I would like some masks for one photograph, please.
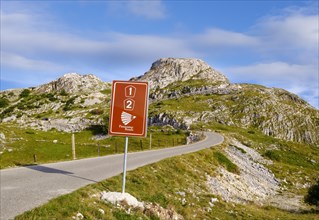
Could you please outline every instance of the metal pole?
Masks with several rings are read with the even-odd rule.
[[[124,155],[123,168],[123,172],[122,187],[122,194],[126,193],[125,192],[126,175],[126,170],[127,160],[127,156],[128,142],[128,138],[126,135],[125,140],[125,148]]]
[[[77,159],[76,158],[75,147],[75,140],[74,133],[72,133],[72,152],[73,160]]]

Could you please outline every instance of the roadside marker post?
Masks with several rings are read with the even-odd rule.
[[[148,103],[149,89],[148,82],[139,82],[123,81],[115,80],[112,84],[112,95],[109,125],[109,132],[108,132],[110,136],[125,136],[125,143],[123,167],[122,193],[125,193],[126,175],[127,160],[128,142],[128,136],[137,137],[147,137],[147,125]]]
[[[75,137],[73,132],[71,137],[72,143],[72,156],[73,160],[76,160],[76,156],[75,145]]]

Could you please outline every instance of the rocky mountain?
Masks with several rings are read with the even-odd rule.
[[[67,73],[58,79],[43,85],[34,88],[20,89],[15,89],[2,91],[0,97],[3,103],[0,113],[0,118],[3,123],[17,123],[23,127],[31,127],[47,131],[51,129],[56,129],[60,131],[71,132],[79,131],[91,126],[103,124],[103,116],[104,108],[109,106],[111,88],[111,84],[102,81],[96,76],[91,74],[87,75],[82,75],[75,73]]]
[[[163,58],[154,62],[148,72],[141,76],[130,79],[133,81],[150,81],[150,89],[161,89],[171,84],[179,81],[184,82],[188,80],[196,80],[200,79],[207,80],[212,84],[229,84],[228,79],[223,75],[212,68],[207,64],[203,61],[199,59],[183,58],[175,59],[177,58]]]
[[[184,128],[205,129],[206,125],[215,123],[230,126],[240,127],[261,131],[265,134],[286,140],[314,144],[319,143],[319,111],[296,95],[282,89],[264,87],[259,85],[243,84],[233,84],[222,74],[212,68],[202,60],[186,58],[163,58],[154,62],[148,72],[141,76],[130,79],[134,81],[149,81],[151,86],[150,98],[151,102],[149,113],[151,124],[164,125],[168,124],[178,128]],[[44,130],[55,129],[68,132],[80,130],[93,125],[103,125],[103,117],[109,114],[109,109],[111,89],[111,84],[103,82],[94,75],[81,75],[74,73],[69,73],[56,80],[35,88],[3,91],[0,94],[1,101],[0,116],[2,123],[17,123],[25,127],[29,126]]]
[[[319,143],[319,111],[313,107],[296,95],[282,89],[274,88],[268,88],[259,85],[243,84],[232,84],[225,76],[209,67],[205,62],[197,59],[181,59],[165,58],[154,62],[150,70],[143,75],[132,79],[140,81],[150,80],[152,83],[152,91],[150,97],[155,107],[150,112],[151,122],[157,124],[170,124],[176,126],[187,128],[193,127],[204,128],[206,123],[218,123],[226,125],[255,129],[262,131],[264,134],[291,141],[310,143]]]

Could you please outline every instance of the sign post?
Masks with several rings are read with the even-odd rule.
[[[123,167],[122,193],[125,193],[126,173],[127,158],[128,142],[128,136],[139,137],[147,137],[147,124],[148,102],[148,95],[149,91],[148,82],[141,82],[119,81],[113,81],[112,86],[112,96],[110,117],[109,126],[109,135],[114,136],[125,136],[125,145]]]
[[[123,167],[123,171],[122,186],[122,194],[126,193],[125,192],[126,177],[126,173],[127,159],[128,142],[128,136],[126,136],[125,139],[125,147],[124,154]]]

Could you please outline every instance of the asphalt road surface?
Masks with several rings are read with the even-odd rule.
[[[64,194],[66,194],[86,185],[98,182],[111,177],[123,173],[123,154],[112,155],[94,158],[85,159],[63,162],[6,169],[0,171],[1,204],[1,220],[13,219],[17,215],[45,203],[49,200]],[[206,148],[222,143],[224,139],[221,135],[214,133],[207,132],[205,140],[193,144],[157,150],[128,153],[127,170],[133,170],[139,167],[159,161],[163,159],[200,150]]]

